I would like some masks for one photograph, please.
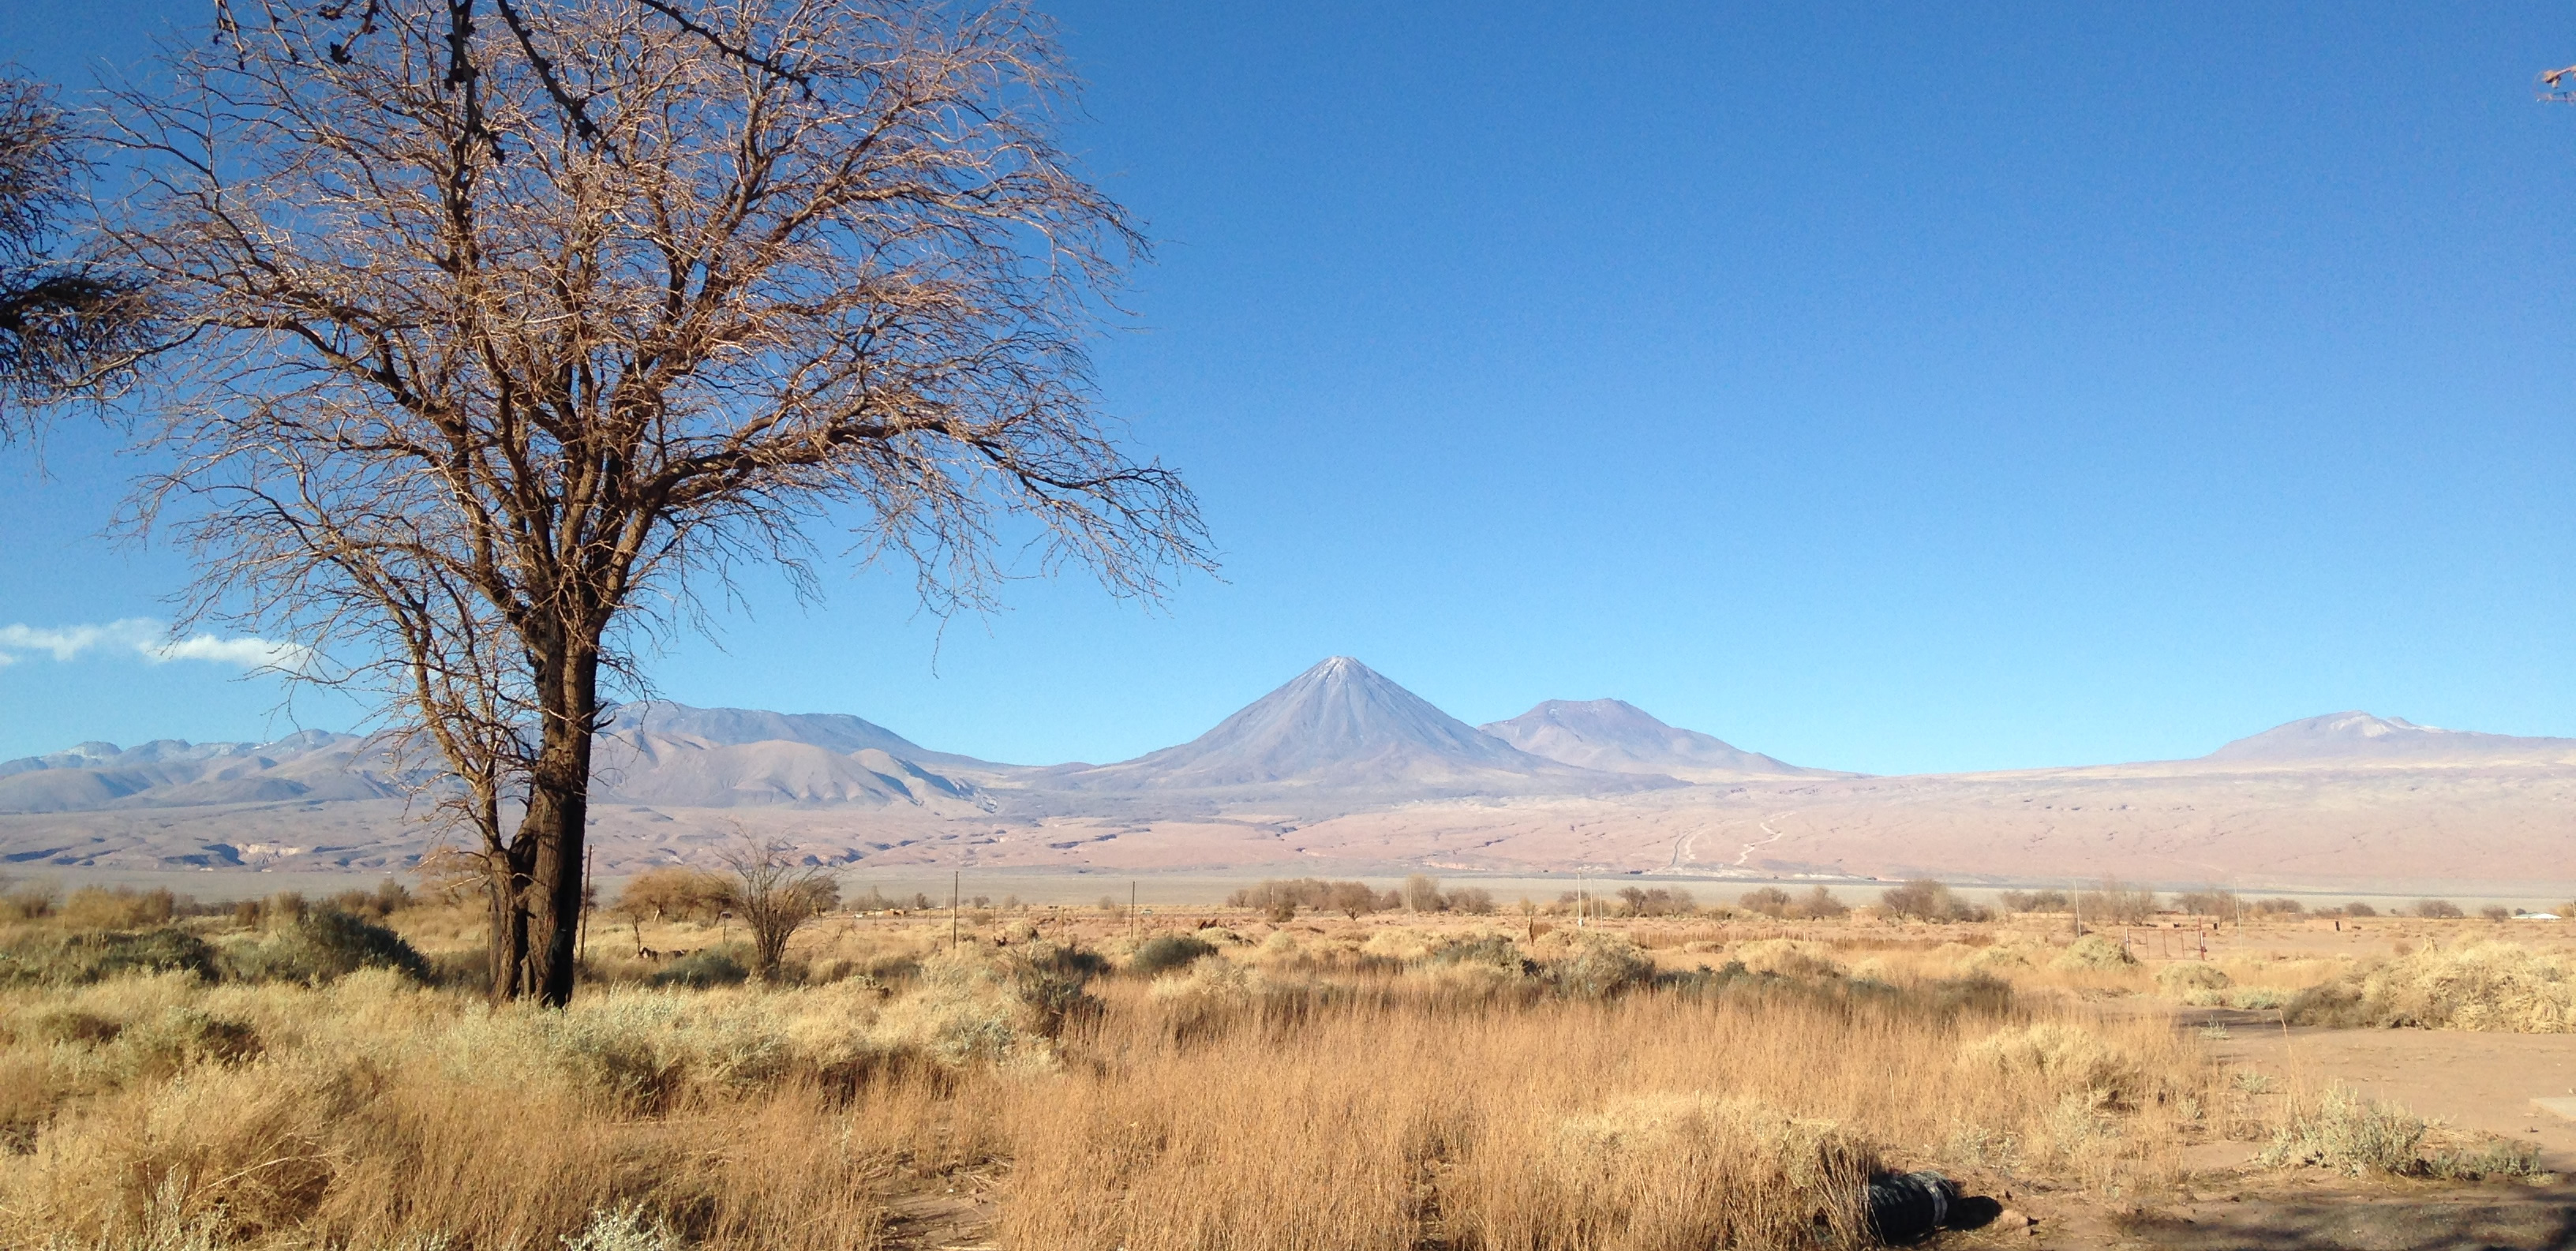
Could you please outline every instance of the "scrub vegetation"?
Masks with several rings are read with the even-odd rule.
[[[2351,962],[2171,960],[2145,941],[2033,924],[1898,919],[1883,907],[1693,906],[1612,898],[1474,912],[1434,882],[1351,918],[1328,884],[1287,884],[1181,918],[1082,908],[878,909],[807,917],[767,969],[715,876],[641,878],[594,913],[581,994],[565,1009],[489,1002],[481,909],[385,890],[208,909],[156,894],[19,890],[0,954],[0,1243],[74,1248],[852,1248],[934,1245],[924,1221],[997,1247],[1619,1249],[1865,1246],[1862,1182],[1884,1172],[1937,1168],[1975,1188],[2118,1207],[2174,1191],[2191,1144],[2231,1140],[2270,1168],[2457,1180],[2529,1174],[2528,1148],[2455,1131],[2338,1089],[2275,1089],[2262,1074],[2226,1071],[2170,1013],[2209,996],[2419,984],[2412,968],[2556,969],[2555,958],[2503,946],[2431,947],[2366,971]],[[2503,1013],[2524,1012],[2521,980],[2442,981],[2498,989]]]

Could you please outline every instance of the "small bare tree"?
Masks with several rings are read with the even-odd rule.
[[[787,843],[746,838],[721,855],[731,877],[720,880],[724,905],[751,930],[754,946],[754,976],[764,981],[774,980],[783,960],[785,949],[799,928],[838,904],[839,888],[826,868],[798,861]]]
[[[191,615],[316,647],[303,679],[373,692],[403,747],[436,763],[441,812],[468,833],[486,871],[495,997],[570,998],[593,737],[617,691],[642,688],[638,656],[757,566],[811,593],[814,527],[847,526],[854,556],[905,565],[934,611],[986,607],[1006,578],[1079,564],[1119,595],[1158,596],[1173,571],[1209,565],[1193,498],[1171,470],[1130,457],[1097,409],[1085,347],[1143,241],[1123,209],[1076,175],[1053,135],[1072,83],[1043,21],[1012,0],[957,6],[890,0],[230,0],[219,43],[173,49],[152,89],[117,92],[117,135],[140,180],[104,233],[125,273],[164,303],[169,345],[152,377],[165,470],[143,485],[135,524],[176,530],[202,559]]]

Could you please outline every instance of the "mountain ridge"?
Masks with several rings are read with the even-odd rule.
[[[2419,725],[2398,717],[2383,717],[2356,709],[2289,721],[2227,743],[2197,760],[2211,762],[2259,764],[2285,764],[2327,762],[2462,760],[2476,758],[2576,758],[2576,739],[2514,736]]]
[[[1694,781],[1730,780],[1745,777],[1843,776],[1835,771],[1797,767],[1770,756],[1737,748],[1714,736],[1669,725],[1624,700],[1607,698],[1583,701],[1548,700],[1511,719],[1483,724],[1479,729],[1534,755],[1575,766],[1624,773],[1662,774]]]

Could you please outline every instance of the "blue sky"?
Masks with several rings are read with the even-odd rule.
[[[1091,94],[1073,143],[1164,244],[1137,282],[1138,326],[1101,347],[1103,389],[1140,444],[1185,469],[1202,495],[1225,565],[1146,613],[1078,579],[1019,587],[1006,614],[941,623],[920,617],[894,573],[835,575],[819,608],[758,585],[715,643],[685,639],[655,667],[663,694],[694,703],[859,713],[936,747],[1013,761],[1113,760],[1187,738],[1326,654],[1352,653],[1470,722],[1509,716],[1544,698],[1624,697],[1663,717],[1796,762],[1890,773],[2184,756],[2286,719],[2354,707],[2460,728],[2576,736],[2572,379],[2576,107],[2536,102],[2536,72],[2576,61],[2576,14],[2557,6],[2028,6],[1214,5],[1055,4]],[[185,572],[168,552],[119,550],[94,537],[128,472],[94,431],[60,430],[38,475],[24,449],[0,454],[0,625],[52,630],[152,616]],[[1,635],[0,758],[92,739],[255,738],[292,728],[274,690],[213,661],[105,642],[64,659]],[[207,0],[0,1],[0,54],[61,80],[134,56],[156,24],[202,20]],[[306,701],[301,724],[339,725],[348,710]]]

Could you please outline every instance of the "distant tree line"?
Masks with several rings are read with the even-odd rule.
[[[1974,903],[1943,882],[1927,878],[1909,880],[1881,891],[1876,912],[1892,919],[1945,923],[1992,921],[1998,914],[2075,914],[2087,925],[2140,925],[2165,912],[2220,920],[2287,917],[2375,917],[2381,910],[2364,901],[2314,908],[2288,897],[2246,899],[2216,886],[2165,894],[2113,877],[2079,889],[2000,890],[1996,908]],[[1414,874],[1397,887],[1381,891],[1359,881],[1330,881],[1318,878],[1271,879],[1231,892],[1227,906],[1260,911],[1278,922],[1300,913],[1340,913],[1352,919],[1380,912],[1491,914],[1497,909],[1489,890],[1472,887],[1444,888],[1436,878]],[[1755,916],[1783,920],[1833,919],[1849,915],[1853,908],[1822,884],[1795,892],[1770,884],[1744,892],[1733,905],[1702,906],[1684,887],[1630,885],[1606,892],[1565,891],[1546,908],[1524,899],[1519,910],[1532,915],[1582,912],[1601,917],[1712,917]],[[2466,913],[2450,900],[2422,899],[2395,914],[2426,919],[2461,918]],[[2490,920],[2510,919],[2516,913],[2500,905],[2488,905],[2480,913]]]
[[[1227,906],[1261,911],[1275,921],[1290,920],[1300,909],[1310,913],[1340,913],[1351,919],[1379,912],[1456,913],[1486,915],[1496,911],[1492,893],[1478,886],[1443,889],[1438,880],[1425,875],[1412,875],[1398,887],[1381,892],[1357,880],[1329,881],[1320,878],[1268,879],[1229,894]]]

